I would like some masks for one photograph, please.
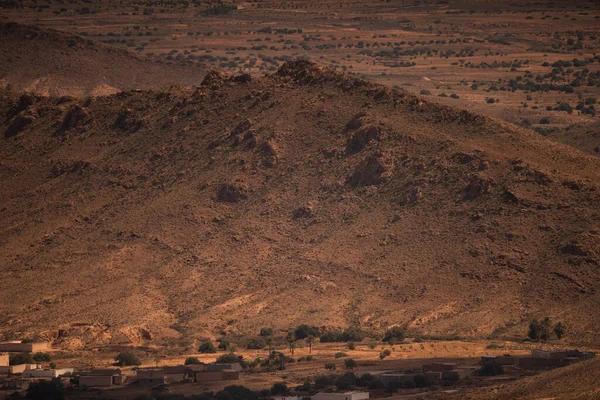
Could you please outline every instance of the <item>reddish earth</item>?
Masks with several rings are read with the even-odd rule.
[[[1,92],[0,201],[0,334],[9,339],[34,335],[70,349],[92,344],[192,343],[199,338],[228,334],[255,334],[262,325],[285,329],[303,322],[321,326],[357,325],[376,332],[398,323],[415,333],[479,337],[524,335],[529,318],[548,315],[567,324],[569,341],[598,343],[600,269],[600,159],[511,124],[445,106],[305,62],[285,63],[275,74],[263,77],[208,75],[199,89],[135,91],[81,100]]]
[[[113,94],[123,90],[168,88],[172,85],[188,86],[200,83],[205,72],[200,64],[190,65],[162,63],[76,35],[50,29],[43,29],[33,25],[24,25],[10,22],[0,24],[0,40],[2,44],[0,52],[0,87],[10,86],[13,90],[31,92],[39,95],[84,97],[90,95],[97,96]]]

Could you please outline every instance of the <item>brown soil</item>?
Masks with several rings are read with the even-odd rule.
[[[13,92],[1,92],[2,132],[25,115],[35,116],[21,131],[4,136],[0,148],[0,268],[0,333],[9,338],[36,336],[85,345],[95,344],[192,343],[199,338],[228,334],[256,334],[263,325],[285,330],[302,322],[326,327],[354,324],[379,332],[392,324],[403,324],[414,332],[484,337],[491,334],[524,336],[529,318],[548,315],[567,324],[569,341],[597,342],[600,271],[600,159],[513,125],[438,104],[305,62],[292,62],[266,78],[222,78],[196,90],[134,91],[86,100],[55,97],[23,99]],[[365,142],[363,149],[347,149],[353,119],[362,112],[385,134]],[[276,143],[276,162],[265,166],[265,142]]]

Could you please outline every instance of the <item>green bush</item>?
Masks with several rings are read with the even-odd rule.
[[[9,365],[31,364],[33,363],[33,359],[29,353],[21,353],[17,354],[10,354],[9,357]]]
[[[218,340],[217,338],[218,345],[218,349],[225,350],[231,349],[230,348],[231,346],[230,341],[225,338],[219,338]]]
[[[360,329],[356,327],[348,327],[345,331],[333,330],[327,331],[321,335],[320,340],[322,343],[333,342],[352,342],[350,341],[358,342],[362,341],[365,337],[365,333]]]
[[[127,350],[120,352],[115,358],[116,364],[122,367],[125,366],[134,366],[141,365],[141,361],[138,358],[133,352],[129,350]]]
[[[349,358],[344,361],[345,367],[347,369],[354,369],[357,365],[356,361],[353,359]]]
[[[276,383],[271,387],[270,391],[272,395],[286,395],[290,393],[290,391],[286,384],[283,382],[279,382],[281,383]]]
[[[212,342],[207,340],[201,343],[198,351],[201,353],[216,353],[217,350]]]
[[[202,364],[202,363],[198,358],[194,357],[188,357],[187,359],[186,357],[184,364],[187,365],[195,365]]]
[[[385,342],[392,343],[390,344],[398,343],[402,342],[405,338],[405,332],[403,328],[399,326],[394,326],[386,331],[383,340]]]
[[[335,370],[336,368],[336,364],[334,363],[326,363],[325,366],[326,369],[331,370]]]
[[[297,340],[304,339],[310,336],[315,337],[318,335],[316,328],[305,324],[300,324],[294,331],[294,335]]]
[[[233,363],[240,362],[240,357],[233,353],[229,353],[221,355],[217,358],[216,362],[219,363]]]
[[[391,351],[390,349],[386,349],[382,351],[381,350],[379,357],[381,359],[383,359],[391,355]]]
[[[336,360],[338,358],[343,358],[349,356],[345,353],[341,352],[337,352],[336,354],[335,352],[335,356]]]
[[[272,336],[273,334],[273,330],[272,328],[268,328],[265,327],[261,328],[259,335],[264,337],[265,336]]]
[[[264,340],[257,338],[255,339],[251,339],[247,344],[247,349],[263,349],[266,345],[264,341]]]
[[[355,350],[356,347],[354,342],[349,342],[348,347],[349,350]]]
[[[483,376],[494,376],[504,374],[504,369],[502,365],[491,363],[486,363],[479,369],[479,374]]]
[[[51,357],[49,353],[42,352],[38,352],[34,354],[32,358],[36,361],[39,362],[49,362],[51,361]]]

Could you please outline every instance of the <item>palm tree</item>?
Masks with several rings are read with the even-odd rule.
[[[296,340],[295,335],[293,331],[289,331],[287,336],[286,339],[290,347],[290,351],[292,355],[294,355],[295,341]]]

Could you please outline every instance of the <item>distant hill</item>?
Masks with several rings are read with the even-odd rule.
[[[132,89],[164,89],[172,85],[181,85],[185,86],[199,84],[205,72],[202,66],[192,65],[163,64],[137,56],[132,53],[64,32],[10,22],[12,23],[0,23],[0,87],[11,86],[14,90],[31,92],[42,95],[83,97],[90,95],[105,95]]]
[[[357,325],[377,333],[396,323],[415,333],[476,337],[524,335],[530,318],[548,316],[566,323],[569,341],[597,343],[600,295],[600,159],[511,124],[448,107],[305,62],[291,62],[269,77],[232,76],[210,71],[199,90],[137,91],[85,100],[43,98],[6,91],[1,94],[0,201],[0,331],[7,338],[42,336],[73,348],[89,343],[134,343],[190,340],[204,336],[253,333],[265,325],[283,330],[301,323],[325,326]]]

